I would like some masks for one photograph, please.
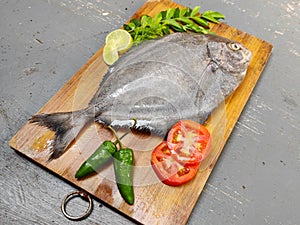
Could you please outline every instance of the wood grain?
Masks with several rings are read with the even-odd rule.
[[[145,137],[129,135],[124,140],[124,144],[134,149],[136,160],[134,178],[136,203],[132,206],[127,205],[122,199],[115,184],[112,166],[108,166],[99,173],[82,180],[75,179],[74,174],[83,161],[96,149],[102,141],[113,138],[111,133],[97,124],[91,124],[77,137],[72,146],[59,159],[48,162],[49,152],[49,144],[53,138],[53,133],[42,127],[27,123],[22,127],[10,141],[10,146],[17,151],[27,156],[46,168],[88,192],[95,197],[105,202],[126,215],[141,223],[148,224],[185,224],[189,217],[196,202],[199,197],[212,170],[250,95],[264,68],[272,49],[272,45],[251,35],[224,24],[212,25],[212,30],[222,36],[241,42],[252,51],[253,57],[246,76],[239,88],[230,96],[226,100],[211,116],[206,124],[212,135],[213,139],[212,151],[207,159],[203,162],[195,179],[185,185],[178,187],[170,187],[163,184],[158,180],[150,165],[151,150],[162,140],[157,137]],[[96,91],[103,76],[108,68],[102,60],[102,47],[88,61],[37,113],[47,113],[63,111],[72,111],[84,108]],[[144,14],[153,15],[170,7],[183,7],[171,1],[147,1],[132,17],[138,17]]]

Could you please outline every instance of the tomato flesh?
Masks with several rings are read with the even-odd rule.
[[[211,147],[211,137],[209,131],[202,125],[190,120],[181,120],[172,127],[167,136],[167,140],[161,143],[152,151],[151,164],[155,172],[161,181],[167,185],[176,186],[186,183],[193,179],[196,175],[200,164],[208,155]]]
[[[173,156],[178,161],[184,164],[197,164],[202,161],[206,158],[209,152],[211,145],[211,137],[209,131],[202,125],[193,121],[189,120],[182,120],[175,124],[168,133],[167,140],[168,147],[173,150],[172,152]]]
[[[172,150],[170,150],[166,141],[164,141],[157,146],[152,153],[151,164],[155,172],[161,181],[166,184],[172,186],[178,186],[182,184],[186,183],[193,179],[197,173],[200,164],[186,165],[182,164],[173,157]]]

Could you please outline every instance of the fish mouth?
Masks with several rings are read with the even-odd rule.
[[[249,65],[252,59],[252,52],[248,49],[245,47],[245,50],[243,51],[244,63],[243,61],[244,69],[245,67],[243,74],[242,72],[242,76],[245,76],[248,70]]]
[[[244,47],[245,49],[243,52],[243,56],[245,60],[246,65],[247,64],[249,64],[252,58],[252,53],[248,48]]]

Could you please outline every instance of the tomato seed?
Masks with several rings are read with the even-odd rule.
[[[167,147],[166,147],[162,149],[162,153],[167,154],[165,155],[170,155],[171,153],[170,149]]]
[[[182,176],[189,173],[190,171],[190,169],[185,167],[181,168],[181,169],[177,171],[177,174],[180,176]]]
[[[166,159],[167,158],[161,157],[157,157],[157,160],[160,162],[164,162]]]

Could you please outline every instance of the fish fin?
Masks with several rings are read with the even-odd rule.
[[[131,127],[130,129],[132,133],[136,135],[137,134],[141,134],[146,136],[150,136],[151,134],[151,130],[150,128],[145,126],[141,127],[138,127],[134,126],[136,127]]]
[[[29,122],[38,124],[38,125],[46,127],[51,130],[55,132],[55,137],[52,146],[53,150],[49,158],[49,160],[55,159],[62,155],[63,153],[75,138],[90,119],[90,117],[83,113],[85,111],[77,111],[73,112],[67,112],[48,114],[43,114],[33,115]]]
[[[199,117],[192,118],[196,121],[201,124],[203,124],[208,118],[211,114],[211,113],[219,104],[219,102],[215,103],[215,98],[211,99],[210,100],[209,96],[216,96],[218,91],[220,91],[220,88],[218,84],[217,76],[219,72],[219,68],[217,64],[214,60],[211,60],[207,65],[203,71],[199,80],[198,85],[198,89],[195,96],[195,105],[200,108],[199,109],[198,115],[202,115]]]

